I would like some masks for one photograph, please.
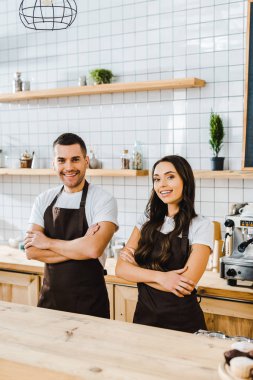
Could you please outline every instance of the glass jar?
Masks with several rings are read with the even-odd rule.
[[[4,160],[3,153],[2,149],[0,149],[0,167],[4,167]]]
[[[137,141],[135,141],[134,147],[132,153],[132,169],[137,170],[142,170],[143,168],[143,159],[142,150],[139,142]]]
[[[30,91],[30,81],[28,80],[26,80],[22,82],[22,91]]]
[[[22,91],[22,87],[21,72],[17,72],[14,74],[13,85],[13,93]]]
[[[78,79],[78,85],[81,86],[86,86],[87,84],[86,77],[84,74],[82,77],[81,75]]]
[[[130,169],[130,158],[128,152],[128,150],[124,149],[126,150],[123,150],[121,157],[121,169]]]
[[[95,156],[95,154],[93,150],[90,150],[90,154],[91,154],[89,162],[89,168],[91,169],[95,169],[99,168],[99,162]]]
[[[32,159],[32,155],[30,155],[26,150],[22,155],[20,159],[20,168],[31,168],[33,157]]]

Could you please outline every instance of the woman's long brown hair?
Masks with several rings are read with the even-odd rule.
[[[172,163],[183,182],[183,187],[182,198],[179,204],[179,212],[174,216],[175,228],[166,236],[168,237],[162,241],[161,248],[156,254],[152,254],[157,246],[157,231],[160,231],[168,212],[168,206],[159,198],[154,190],[154,179],[153,182],[153,187],[150,198],[146,207],[145,213],[148,218],[147,222],[142,226],[141,235],[135,255],[136,262],[142,267],[157,270],[163,270],[168,260],[168,254],[172,241],[182,233],[183,229],[188,226],[193,218],[197,215],[194,208],[195,192],[195,182],[193,172],[191,167],[187,160],[180,156],[176,155],[170,155],[162,158],[154,164],[152,171],[152,178],[153,180],[154,171],[157,165],[162,162],[167,162]]]

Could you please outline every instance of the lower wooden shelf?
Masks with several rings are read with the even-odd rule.
[[[118,169],[120,170],[110,169],[89,169],[85,172],[87,176],[95,176],[126,177],[148,176],[149,172],[148,170],[129,170],[131,169],[124,170]],[[12,175],[17,176],[15,175],[24,176],[55,176],[56,172],[52,169],[26,169],[22,168],[22,169],[0,168],[0,175]]]
[[[205,170],[194,170],[194,175],[196,179],[253,179],[253,171],[248,171],[240,170],[242,171],[232,170],[215,171]],[[129,177],[148,176],[151,172],[148,170],[137,170],[107,169],[89,169],[85,172],[87,176],[117,177]],[[56,174],[53,169],[24,169],[0,168],[0,175],[10,175],[17,176],[15,175],[24,176],[55,176]]]

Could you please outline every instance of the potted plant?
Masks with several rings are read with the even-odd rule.
[[[113,75],[111,71],[106,69],[95,69],[90,71],[90,75],[94,82],[94,84],[102,84],[111,83],[111,78],[112,80]]]
[[[213,152],[214,156],[211,159],[211,166],[212,170],[223,170],[224,161],[225,157],[218,157],[218,155],[221,149],[225,133],[224,132],[223,122],[220,116],[212,111],[210,117],[210,138],[209,143]]]

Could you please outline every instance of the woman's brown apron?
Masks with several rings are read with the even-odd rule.
[[[206,326],[203,313],[198,302],[195,289],[191,294],[181,298],[171,293],[155,289],[143,283],[138,283],[138,299],[133,322],[135,323],[164,328],[192,333],[200,329],[206,329]],[[163,270],[168,271],[182,269],[185,265],[189,256],[189,251],[188,228],[182,234],[182,238],[178,237],[174,239],[171,245],[167,263]],[[154,257],[161,247],[161,243],[163,239],[166,239],[166,235],[158,231],[157,230],[156,247],[150,256]]]
[[[89,259],[87,260],[70,260],[65,262],[53,264],[45,264],[45,268],[44,279],[39,301],[38,306],[46,308],[107,318],[109,318],[109,301],[104,278],[104,271],[102,266],[98,259]],[[88,225],[85,213],[85,206],[89,183],[85,182],[79,209],[69,209],[54,207],[55,204],[64,187],[60,191],[46,210],[44,214],[45,228],[45,235],[53,239],[72,240],[84,236],[88,229]]]

